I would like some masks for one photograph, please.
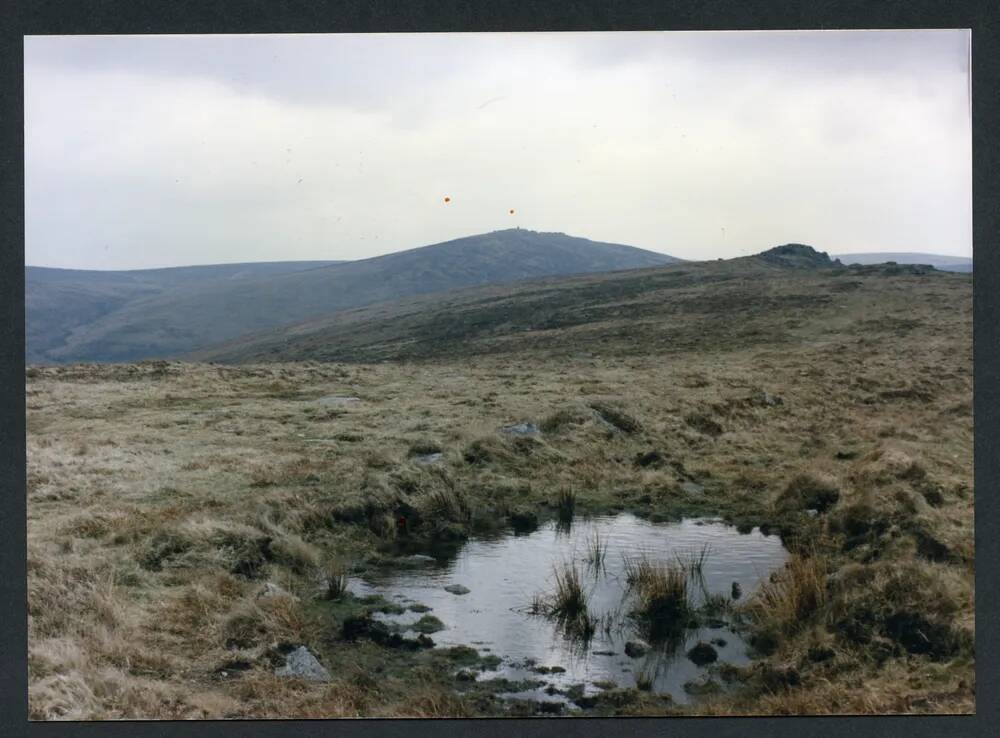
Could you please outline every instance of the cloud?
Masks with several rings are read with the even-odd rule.
[[[971,254],[971,165],[965,32],[784,34],[526,34],[227,37],[38,37],[26,39],[26,209],[27,263],[88,268],[120,268],[234,261],[360,258],[513,225],[627,243],[688,258],[734,257],[794,239],[831,251],[924,251]]]

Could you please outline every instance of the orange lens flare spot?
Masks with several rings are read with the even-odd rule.
[[[451,200],[452,199],[448,196],[444,197],[444,203],[449,203]]]

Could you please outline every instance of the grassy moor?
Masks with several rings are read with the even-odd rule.
[[[790,244],[750,257],[714,261],[613,265],[600,273],[554,276],[542,265],[513,285],[450,279],[447,292],[397,294],[316,317],[302,313],[295,325],[229,336],[156,359],[129,363],[29,364],[26,374],[29,507],[28,527],[30,715],[35,719],[568,715],[967,713],[975,710],[971,275],[909,264],[846,265],[806,246]],[[473,607],[490,583],[470,574],[477,545],[495,553],[541,540],[565,541],[588,523],[623,519],[647,531],[691,521],[733,530],[736,538],[772,543],[783,559],[754,582],[711,580],[718,544],[682,552],[626,550],[612,532],[582,535],[574,554],[537,565],[550,587],[517,595],[497,609],[552,637],[553,649],[516,663],[496,644],[457,641],[457,607]],[[392,587],[432,576],[435,566],[448,574],[421,598],[392,598]],[[278,275],[277,281],[338,274],[349,263]],[[602,659],[620,659],[611,676],[577,670]],[[746,657],[725,658],[735,639],[746,644]],[[684,688],[659,689],[671,668]],[[612,583],[623,593],[620,604],[601,599]],[[489,576],[517,580],[523,572],[501,568]]]

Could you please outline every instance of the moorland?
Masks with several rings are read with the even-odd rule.
[[[975,708],[971,276],[913,264],[844,265],[806,246],[788,245],[742,259],[640,265],[622,271],[534,277],[511,284],[452,284],[446,293],[404,295],[218,341],[166,359],[116,363],[30,364],[26,371],[27,412],[30,713],[33,719],[414,716],[883,713],[972,712]],[[682,704],[636,678],[587,690],[549,686],[563,701],[509,696],[547,688],[546,665],[529,678],[492,678],[504,657],[473,644],[440,646],[448,613],[430,610],[422,632],[394,629],[386,620],[401,606],[359,586],[381,572],[414,566],[414,554],[447,560],[471,541],[539,530],[557,521],[621,514],[652,522],[717,519],[746,534],[776,536],[788,557],[755,591],[711,600],[749,647],[745,664],[709,664],[706,682],[720,686]],[[699,620],[707,603],[687,604],[675,563],[649,560],[630,564],[638,599],[630,618]],[[558,570],[536,604],[543,614],[571,607],[573,623],[588,605],[585,587],[572,598],[572,571]],[[321,668],[320,678],[288,670],[300,648]]]

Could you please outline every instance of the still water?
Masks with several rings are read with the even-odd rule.
[[[735,581],[746,599],[764,578],[783,565],[788,555],[777,536],[765,536],[756,529],[746,534],[713,519],[689,519],[668,523],[653,523],[628,514],[574,520],[571,526],[551,522],[526,535],[509,535],[490,540],[472,540],[446,558],[424,559],[415,567],[385,572],[364,580],[351,580],[351,590],[360,595],[377,593],[404,606],[416,603],[428,606],[447,628],[431,635],[438,646],[468,645],[503,659],[497,670],[484,672],[479,678],[539,679],[559,689],[582,683],[588,695],[599,691],[594,683],[613,682],[621,687],[635,686],[637,674],[652,680],[652,691],[669,694],[680,704],[692,700],[683,685],[708,672],[687,659],[686,652],[699,641],[714,642],[720,663],[748,664],[747,645],[725,621],[687,630],[680,642],[656,645],[638,659],[625,655],[625,643],[638,637],[635,624],[627,616],[624,558],[645,554],[653,559],[669,561],[707,550],[696,600],[709,595],[731,595]],[[600,627],[588,643],[566,637],[553,622],[530,611],[534,595],[552,593],[554,566],[575,561],[584,577],[591,613],[598,617],[610,614],[618,625],[605,633]],[[607,547],[602,567],[588,561],[588,542],[597,534]],[[422,615],[410,612],[380,618],[404,625],[417,621]],[[545,694],[540,687],[537,694],[517,695],[537,699],[560,699]],[[560,667],[563,672],[537,674],[538,667]],[[454,584],[468,588],[466,595],[445,591]]]

